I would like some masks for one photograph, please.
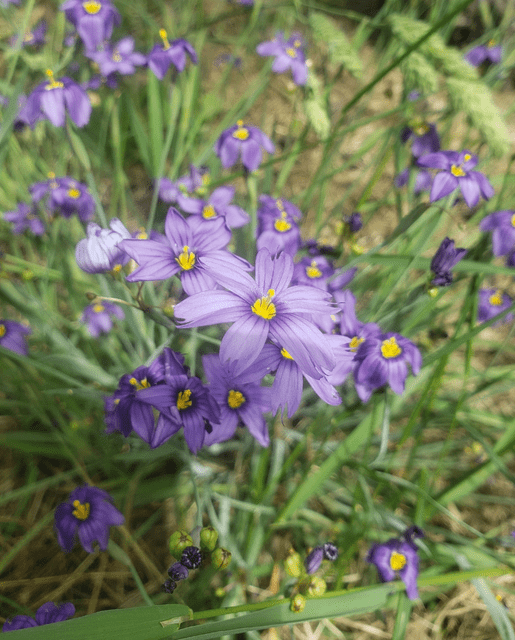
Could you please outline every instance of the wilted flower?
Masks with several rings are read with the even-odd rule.
[[[492,249],[495,256],[507,255],[515,247],[515,211],[511,210],[503,210],[491,213],[482,220],[479,226],[482,231],[492,231]]]
[[[472,66],[477,67],[487,60],[495,65],[501,61],[502,53],[502,49],[501,45],[496,45],[495,40],[491,40],[485,45],[479,45],[470,50],[465,56],[465,58]]]
[[[511,306],[513,302],[510,296],[499,289],[495,289],[483,289],[479,291],[478,298],[478,309],[477,318],[478,322],[485,322],[498,315]],[[513,313],[508,313],[501,322],[506,323],[512,321],[514,317]]]
[[[428,124],[419,118],[416,118],[409,122],[407,127],[404,128],[401,133],[401,141],[404,143],[413,138],[411,150],[412,154],[415,158],[431,153],[436,152],[440,150],[440,141],[435,124]]]
[[[59,544],[64,551],[71,551],[75,544],[77,534],[81,545],[89,553],[93,552],[92,543],[97,540],[101,550],[107,550],[110,526],[123,524],[125,520],[123,515],[113,506],[113,499],[106,491],[90,485],[82,485],[73,490],[66,502],[59,504],[55,511],[54,526]]]
[[[23,356],[28,355],[28,350],[25,339],[25,336],[32,333],[31,329],[15,321],[0,319],[0,346]]]
[[[38,608],[34,618],[27,615],[15,615],[12,619],[5,622],[2,628],[2,632],[6,632],[34,627],[41,626],[52,623],[65,621],[75,614],[75,606],[70,602],[57,605],[52,602],[47,602]]]
[[[14,224],[13,231],[14,234],[22,234],[27,228],[35,235],[42,235],[45,231],[45,226],[42,220],[38,216],[35,207],[24,203],[20,203],[15,211],[4,212],[3,219]]]
[[[119,25],[121,21],[121,17],[119,13],[112,3],[107,0],[68,0],[61,5],[60,10],[64,11],[67,19],[74,25],[88,52],[95,51],[97,47],[110,39],[113,31],[113,27]]]
[[[215,144],[215,152],[220,159],[224,168],[228,168],[235,165],[241,153],[241,160],[246,169],[251,172],[257,169],[261,162],[262,158],[262,147],[269,153],[274,153],[276,147],[272,142],[261,130],[254,126],[244,125],[243,120],[238,120],[237,124],[223,131]]]
[[[89,220],[94,216],[95,208],[95,202],[86,185],[78,182],[71,178],[67,177],[56,177],[55,174],[51,173],[48,180],[34,184],[29,189],[34,203],[38,203],[47,195],[46,206],[51,213],[59,212],[64,218],[69,218],[72,214],[76,213],[81,221],[85,222]]]
[[[307,80],[308,72],[304,52],[304,42],[299,34],[293,34],[286,42],[283,33],[278,33],[274,40],[259,44],[256,49],[257,53],[262,56],[276,56],[272,66],[272,71],[278,73],[282,73],[291,68],[293,80],[296,85],[305,85]]]
[[[463,248],[456,248],[453,240],[446,237],[441,243],[437,251],[432,259],[430,267],[432,272],[435,274],[435,278],[430,283],[435,286],[449,286],[453,280],[452,268],[466,255],[467,250]]]
[[[160,81],[161,81],[172,63],[180,73],[184,70],[186,63],[186,56],[189,56],[193,63],[197,65],[198,59],[194,48],[187,40],[179,39],[169,42],[167,37],[167,33],[164,29],[160,29],[159,34],[163,41],[163,45],[155,44],[147,57],[148,66]]]
[[[102,75],[107,77],[111,74],[116,73],[123,75],[131,75],[136,71],[136,66],[140,66],[146,64],[146,57],[142,54],[138,52],[134,52],[134,39],[127,36],[114,45],[107,44],[103,50],[89,52],[87,55],[98,64]]]
[[[88,273],[103,273],[113,270],[118,271],[128,262],[130,258],[118,245],[123,239],[131,238],[131,234],[119,219],[113,218],[110,222],[110,229],[102,229],[98,224],[92,223],[88,224],[86,232],[87,236],[76,245],[75,255],[78,266],[84,271]]]
[[[431,188],[430,201],[433,202],[445,197],[459,187],[465,201],[470,208],[477,205],[481,194],[486,200],[494,195],[494,190],[487,178],[482,173],[472,170],[477,164],[478,160],[476,156],[465,150],[461,152],[449,151],[430,153],[418,158],[418,165],[441,170],[435,177]]]
[[[90,334],[93,338],[97,338],[102,333],[107,333],[113,328],[113,317],[122,320],[125,316],[123,310],[118,306],[107,301],[101,301],[88,306],[84,310],[82,315],[80,321],[86,325]]]

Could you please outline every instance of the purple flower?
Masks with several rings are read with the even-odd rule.
[[[412,155],[416,158],[431,153],[436,152],[440,150],[440,141],[435,124],[428,124],[419,119],[415,119],[409,123],[408,127],[405,127],[401,133],[401,141],[405,143],[411,138],[414,138],[411,149]]]
[[[407,362],[411,365],[413,375],[417,375],[422,365],[422,358],[419,350],[411,341],[397,333],[388,333],[378,336],[370,336],[363,342],[359,346],[355,356],[357,364],[354,372],[357,394],[363,402],[367,402],[375,389],[388,384],[396,394],[400,395],[404,392],[405,382],[408,372]]]
[[[266,195],[261,195],[259,199],[260,203],[257,213],[258,220],[257,233],[257,249],[267,248],[271,254],[276,254],[282,251],[294,256],[300,247],[301,241],[300,232],[297,221],[302,215],[299,209],[289,201],[282,199],[276,199]]]
[[[429,201],[433,202],[445,197],[459,187],[465,201],[470,208],[476,206],[479,200],[480,194],[487,200],[494,195],[494,190],[487,178],[482,173],[472,170],[477,164],[478,160],[476,156],[465,150],[461,152],[447,151],[431,153],[418,158],[418,165],[441,170],[434,178]]]
[[[304,52],[304,42],[299,34],[293,34],[286,42],[283,33],[278,33],[274,40],[259,44],[256,49],[257,53],[262,56],[276,56],[272,66],[272,71],[278,73],[282,73],[289,69],[291,70],[294,83],[297,85],[305,85],[307,80],[308,72]]]
[[[306,571],[309,575],[316,573],[320,567],[324,558],[324,551],[322,546],[318,546],[313,548],[306,558],[304,562],[304,566]]]
[[[136,71],[136,66],[140,66],[146,64],[146,57],[142,54],[134,51],[134,39],[127,36],[114,45],[107,44],[103,50],[89,52],[87,55],[98,64],[102,75],[107,77],[111,74],[116,73],[123,75],[131,75]]]
[[[245,126],[242,120],[238,120],[236,125],[224,130],[216,142],[214,148],[215,152],[220,159],[224,168],[228,168],[234,165],[241,153],[241,160],[245,168],[250,172],[256,170],[260,164],[262,159],[262,147],[271,155],[275,150],[275,146],[269,138],[258,128],[250,125]]]
[[[84,271],[88,273],[102,273],[114,270],[119,271],[128,262],[130,258],[118,245],[124,239],[131,238],[131,234],[119,219],[113,218],[110,222],[110,229],[102,229],[97,223],[90,223],[87,227],[87,237],[79,242],[76,247],[75,255],[78,266]]]
[[[150,280],[152,281],[163,280],[179,274],[184,291],[189,295],[214,289],[219,278],[219,273],[228,270],[244,271],[252,269],[248,263],[225,249],[231,238],[231,234],[222,217],[206,221],[201,225],[191,219],[185,220],[176,209],[170,206],[165,222],[166,243],[152,240],[123,240],[119,246],[138,263],[139,267],[126,278],[129,282]]]
[[[507,255],[515,247],[515,211],[511,210],[502,210],[490,214],[483,219],[479,226],[482,231],[492,231],[492,249],[495,256]]]
[[[263,416],[264,412],[270,411],[270,389],[261,387],[259,383],[262,376],[252,366],[238,375],[233,375],[234,365],[221,363],[218,355],[210,354],[202,357],[204,372],[209,384],[209,390],[217,402],[220,409],[220,419],[219,424],[213,425],[212,431],[206,435],[204,444],[208,446],[212,444],[225,441],[233,437],[239,424],[243,423],[261,446],[268,446],[270,441],[266,422]]]
[[[467,250],[463,248],[456,248],[453,240],[446,237],[441,243],[438,249],[432,259],[430,267],[436,277],[430,282],[435,286],[449,286],[453,280],[452,268],[466,255]]]
[[[32,31],[27,31],[22,37],[19,35],[15,35],[10,39],[10,47],[16,47],[19,41],[21,40],[21,47],[30,46],[41,47],[45,42],[45,37],[47,29],[47,24],[45,20],[41,20],[34,28]]]
[[[33,128],[38,120],[47,118],[55,127],[64,127],[66,119],[66,112],[77,127],[83,127],[89,122],[92,106],[84,89],[70,78],[64,76],[58,80],[54,79],[52,71],[47,70],[48,81],[37,86],[27,98],[26,102],[18,114],[17,118],[18,122],[26,124]]]
[[[163,45],[156,44],[147,56],[147,62],[149,67],[159,80],[162,80],[171,64],[173,64],[180,73],[184,70],[186,63],[186,56],[189,56],[194,65],[198,63],[197,55],[192,45],[187,41],[183,39],[179,39],[175,40],[170,43],[167,38],[167,33],[164,29],[160,29],[159,34],[163,41]]]
[[[189,198],[178,198],[181,207],[186,213],[197,214],[199,222],[206,220],[211,220],[219,216],[223,217],[228,228],[238,228],[243,226],[250,221],[250,216],[240,207],[231,203],[235,192],[235,188],[228,186],[221,186],[214,190],[207,199]]]
[[[90,52],[96,50],[97,46],[102,45],[104,41],[108,41],[112,35],[113,27],[119,25],[121,21],[121,16],[115,7],[107,0],[68,0],[61,5],[60,9],[65,12],[66,17],[75,27],[84,44],[86,51]]]
[[[82,315],[80,321],[87,325],[88,331],[93,338],[98,338],[101,333],[107,333],[113,328],[113,317],[122,320],[125,316],[123,310],[118,306],[107,301],[103,301],[87,306],[84,310]]]
[[[478,298],[478,309],[477,318],[478,322],[485,322],[498,315],[511,306],[513,302],[510,296],[499,289],[483,289],[479,291]],[[501,322],[506,323],[512,321],[514,317],[512,313],[508,313]]]
[[[496,45],[495,41],[491,40],[485,45],[479,45],[470,50],[465,56],[465,58],[472,66],[477,67],[487,60],[495,64],[499,63],[501,61],[502,53],[502,49],[501,45]]]
[[[191,197],[202,197],[206,195],[206,187],[209,183],[210,179],[209,173],[207,167],[202,167],[198,168],[191,164],[189,174],[182,176],[174,182],[167,178],[161,178],[159,182],[159,196],[161,200],[174,204],[176,203],[182,207],[183,202],[188,202]]]
[[[421,537],[422,533],[419,529],[414,536],[404,536],[405,540],[401,540],[393,538],[384,543],[378,544],[374,544],[369,551],[367,556],[366,561],[375,565],[383,582],[389,582],[395,579],[397,573],[406,586],[406,593],[409,599],[414,600],[418,598],[417,578],[419,571],[419,560],[417,547],[410,537]]]
[[[268,338],[272,338],[284,347],[305,373],[317,379],[334,367],[334,357],[323,340],[323,336],[310,319],[313,314],[330,313],[331,307],[326,293],[313,287],[289,286],[293,273],[293,262],[290,255],[283,253],[273,259],[267,249],[261,249],[256,256],[255,280],[241,270],[226,271],[219,273],[219,280],[228,291],[207,291],[191,296],[175,306],[175,316],[187,328],[229,322],[234,323],[225,334],[221,342],[220,355],[222,363],[233,359],[241,364],[240,370],[249,366],[258,356]]]
[[[309,285],[328,291],[328,278],[332,276],[335,272],[331,261],[324,256],[321,255],[317,256],[308,256],[301,259],[294,267],[294,271],[293,280],[294,284]]]
[[[15,321],[0,319],[0,346],[23,356],[28,356],[28,350],[25,339],[25,336],[32,333],[31,329]]]
[[[107,550],[109,535],[109,528],[114,525],[122,525],[126,519],[113,505],[113,499],[106,491],[90,485],[82,485],[73,490],[67,501],[57,506],[54,519],[54,527],[59,544],[64,551],[71,551],[75,544],[77,534],[81,545],[89,553],[93,553],[92,542],[97,541],[101,550]]]
[[[416,195],[424,191],[428,191],[431,189],[432,181],[432,176],[428,171],[422,170],[416,170],[416,175],[414,188],[413,190]],[[409,181],[410,167],[408,167],[397,175],[394,182],[396,187],[400,188],[406,185]]]
[[[47,602],[37,609],[34,619],[27,615],[20,615],[14,616],[11,620],[7,620],[2,627],[2,632],[6,632],[40,626],[57,622],[65,621],[75,614],[75,606],[71,603],[64,603],[58,606],[52,602]]]
[[[36,183],[29,188],[33,202],[37,203],[47,195],[46,207],[53,213],[57,210],[64,218],[69,218],[72,214],[76,213],[81,221],[85,222],[89,220],[94,216],[95,208],[95,202],[86,185],[78,182],[71,178],[67,177],[62,177],[58,178],[52,173],[47,181]]]
[[[363,226],[362,215],[358,212],[353,212],[351,215],[344,218],[344,222],[349,228],[350,232],[354,234],[361,230]]]
[[[45,231],[45,226],[42,220],[37,216],[37,212],[34,206],[30,206],[25,203],[20,203],[15,211],[4,212],[3,219],[14,224],[13,231],[14,234],[22,234],[27,228],[35,235],[42,235]]]

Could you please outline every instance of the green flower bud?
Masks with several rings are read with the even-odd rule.
[[[299,613],[305,608],[306,602],[306,598],[300,594],[298,594],[293,598],[291,599],[291,603],[290,607],[292,612]]]
[[[180,558],[183,551],[186,547],[193,546],[193,541],[191,537],[187,532],[183,531],[176,531],[171,535],[169,542],[169,549],[171,554],[175,557]]]
[[[219,547],[211,553],[211,558],[213,566],[217,569],[226,569],[230,563],[232,556],[231,552],[223,548]]]
[[[302,574],[303,568],[303,564],[299,553],[292,551],[285,560],[285,570],[288,575],[292,577],[298,577]]]
[[[200,548],[204,550],[211,551],[215,549],[218,537],[218,533],[212,526],[208,526],[203,528],[200,532]]]
[[[308,594],[312,596],[320,596],[324,594],[326,590],[327,586],[325,581],[323,578],[316,576],[312,576],[307,589]]]

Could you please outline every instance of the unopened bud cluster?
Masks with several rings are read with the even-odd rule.
[[[317,546],[312,549],[302,563],[300,555],[292,549],[285,561],[285,569],[287,574],[298,579],[297,583],[293,590],[291,601],[291,610],[295,612],[301,612],[305,605],[305,595],[314,596],[321,596],[326,590],[327,586],[325,580],[318,576],[314,575],[321,567],[323,560],[335,561],[338,557],[338,549],[333,543],[327,542],[321,546]]]

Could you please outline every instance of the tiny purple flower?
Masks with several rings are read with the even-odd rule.
[[[118,73],[121,75],[131,75],[136,71],[136,66],[140,66],[146,64],[146,57],[142,54],[134,51],[134,39],[131,37],[127,37],[114,44],[107,44],[103,50],[90,52],[87,55],[98,64],[102,75],[106,77],[114,73]]]
[[[478,309],[477,318],[478,322],[484,322],[489,320],[498,315],[511,306],[513,302],[510,296],[499,289],[495,289],[483,289],[479,291],[478,298]],[[500,323],[504,323],[511,322],[514,318],[513,313],[508,313]]]
[[[82,485],[73,490],[66,502],[59,504],[55,511],[54,526],[60,547],[67,552],[71,551],[75,544],[77,534],[81,545],[89,553],[93,552],[92,543],[97,540],[102,551],[107,550],[110,526],[123,524],[125,520],[124,516],[113,506],[113,498],[105,491],[91,485]]]
[[[10,47],[16,47],[19,41],[21,40],[21,47],[29,46],[40,47],[45,43],[45,37],[47,29],[47,24],[45,20],[41,20],[34,28],[32,31],[27,31],[23,36],[15,35],[10,39]]]
[[[0,319],[0,346],[23,356],[28,356],[28,350],[25,339],[25,336],[29,335],[33,332],[30,328],[11,320]]]
[[[335,272],[332,262],[322,255],[316,256],[308,256],[303,258],[294,266],[293,283],[296,284],[312,286],[328,291],[329,287],[328,280]]]
[[[297,222],[302,215],[299,209],[289,201],[282,199],[276,199],[265,194],[259,197],[260,205],[257,212],[258,221],[257,232],[257,249],[267,248],[272,255],[284,251],[292,256],[296,254],[301,244],[300,231]]]
[[[88,273],[102,273],[110,271],[120,271],[123,266],[128,262],[130,258],[118,245],[122,240],[131,238],[131,234],[119,219],[113,218],[110,222],[110,229],[103,229],[95,223],[88,224],[87,231],[87,237],[80,241],[76,246],[75,255],[78,266],[84,271]]]
[[[106,301],[101,301],[86,307],[79,321],[86,324],[88,331],[93,338],[98,338],[101,333],[107,333],[113,328],[113,317],[120,320],[124,319],[125,315],[122,309],[116,305]]]
[[[440,150],[440,141],[435,124],[428,124],[418,118],[409,122],[408,126],[401,131],[401,141],[406,143],[409,139],[413,138],[411,150],[412,154],[415,158],[431,153],[436,152]]]
[[[164,29],[160,29],[159,34],[163,41],[162,45],[156,44],[147,56],[147,62],[149,67],[159,80],[163,79],[171,64],[173,64],[180,73],[184,70],[186,63],[186,57],[188,55],[194,65],[198,63],[197,55],[192,45],[187,41],[183,39],[179,39],[169,42],[167,37],[167,33]]]
[[[209,183],[210,179],[209,173],[207,167],[196,167],[191,164],[189,174],[182,176],[174,182],[167,178],[161,178],[159,182],[159,198],[165,202],[177,204],[182,207],[183,202],[187,202],[192,197],[197,198],[205,196],[207,191],[206,187]]]
[[[7,620],[2,627],[2,632],[6,632],[34,627],[41,626],[52,623],[64,621],[72,617],[75,613],[75,606],[70,602],[57,605],[52,602],[47,602],[38,608],[34,618],[27,615],[20,615],[14,616],[11,620]]]
[[[508,254],[515,246],[515,211],[511,210],[504,210],[491,213],[482,220],[479,226],[482,231],[492,231],[492,248],[494,256],[499,256]]]
[[[369,336],[358,348],[355,357],[357,364],[354,372],[357,394],[363,402],[368,402],[374,390],[388,383],[396,394],[400,395],[404,392],[405,382],[408,372],[407,362],[411,365],[413,375],[417,375],[422,365],[422,358],[419,350],[410,340],[396,333],[388,333],[378,336]]]
[[[264,56],[276,56],[272,66],[272,71],[278,73],[282,73],[289,69],[291,70],[294,83],[297,85],[305,85],[307,81],[308,73],[304,51],[304,42],[299,34],[293,34],[286,42],[283,33],[278,33],[274,40],[262,43],[258,45],[256,50],[259,55]]]
[[[422,170],[416,170],[415,184],[413,189],[415,196],[422,192],[430,190],[433,180],[431,175],[428,171]],[[400,188],[408,184],[410,173],[410,168],[409,166],[395,177],[394,183],[397,188]]]
[[[485,45],[479,45],[470,50],[465,56],[465,58],[472,66],[477,67],[487,60],[493,64],[497,64],[501,61],[502,53],[502,49],[501,45],[496,45],[495,40],[491,40]]]
[[[243,120],[238,120],[237,124],[223,131],[215,144],[215,152],[220,159],[224,168],[232,167],[237,161],[240,155],[242,163],[249,172],[255,171],[260,165],[262,158],[262,147],[266,151],[271,154],[275,152],[275,146],[272,142],[261,130],[254,126],[244,125]]]
[[[351,215],[344,218],[344,222],[348,227],[351,233],[356,233],[361,230],[363,226],[362,215],[358,212],[353,212]]]
[[[228,229],[242,227],[250,221],[250,216],[240,207],[231,203],[235,192],[235,188],[228,186],[222,186],[215,189],[207,199],[189,198],[178,198],[181,208],[187,213],[196,214],[200,223],[204,220],[211,220],[219,216],[224,217]]]
[[[384,543],[378,544],[374,544],[369,551],[367,556],[366,561],[375,565],[383,582],[390,582],[398,575],[404,583],[406,587],[406,593],[409,599],[414,600],[418,598],[417,578],[419,571],[419,561],[417,547],[413,542],[393,538]]]
[[[31,194],[33,202],[37,203],[47,195],[46,207],[53,213],[58,212],[65,218],[69,218],[72,214],[76,213],[81,221],[85,222],[89,220],[94,216],[95,208],[95,202],[86,185],[78,182],[71,178],[67,177],[57,177],[51,172],[49,180],[37,183],[31,186],[29,190]]]
[[[432,153],[419,157],[417,162],[420,166],[442,170],[435,177],[431,188],[430,201],[433,202],[445,197],[459,187],[465,201],[470,208],[477,205],[481,194],[486,200],[494,195],[494,190],[487,178],[482,173],[472,170],[477,164],[478,160],[476,156],[465,150],[461,152],[447,151]]]
[[[4,212],[3,219],[14,224],[13,233],[17,235],[22,233],[28,229],[35,235],[42,235],[45,231],[45,226],[42,220],[38,216],[35,207],[24,203],[20,203],[15,211]]]
[[[456,248],[453,240],[446,237],[441,243],[431,262],[430,269],[435,274],[435,278],[430,282],[435,286],[449,286],[453,280],[452,268],[466,255],[467,250],[463,248]]]
[[[108,41],[111,37],[114,26],[120,25],[121,17],[119,13],[112,3],[107,0],[67,0],[61,5],[60,10],[64,11],[67,19],[74,25],[88,52],[95,51],[97,47],[102,45],[104,41]]]

